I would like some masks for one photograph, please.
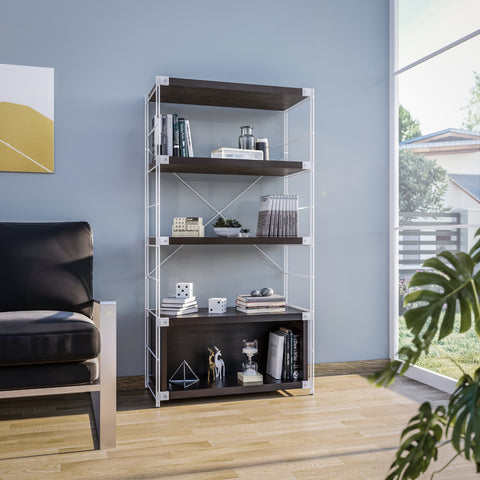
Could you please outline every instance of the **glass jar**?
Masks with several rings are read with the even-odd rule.
[[[254,150],[255,148],[255,141],[253,133],[253,127],[251,126],[242,126],[240,127],[241,131],[241,135],[239,137],[239,148],[241,149]]]

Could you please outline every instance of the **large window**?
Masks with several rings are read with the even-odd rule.
[[[470,249],[474,232],[480,225],[480,0],[392,0],[392,92],[391,107],[394,127],[391,132],[392,154],[392,289],[392,351],[410,343],[411,337],[405,327],[403,317],[403,298],[407,290],[408,280],[416,271],[421,270],[423,261],[443,250],[457,251]],[[456,379],[465,371],[471,373],[480,353],[480,343],[473,331],[471,338],[448,336],[448,343],[437,342],[429,354],[422,359],[415,375],[425,381],[435,383],[435,375]]]

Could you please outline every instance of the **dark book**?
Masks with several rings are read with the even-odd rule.
[[[178,114],[173,114],[173,156],[180,156],[180,150],[179,133]]]
[[[188,156],[186,139],[185,120],[184,118],[179,118],[178,120],[179,134],[179,138],[180,156],[182,157],[186,157]]]
[[[289,329],[281,326],[280,331],[282,331],[287,335],[286,339],[287,345],[287,364],[286,381],[293,381],[293,332]]]
[[[301,374],[300,353],[300,336],[293,333],[292,340],[292,381],[302,381]]]
[[[168,155],[167,136],[167,116],[168,115],[164,114],[161,117],[161,144],[160,151],[162,155]]]

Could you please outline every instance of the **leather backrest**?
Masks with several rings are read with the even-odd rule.
[[[84,222],[38,223],[20,223],[0,222],[0,311],[37,310],[61,310],[78,312],[91,317],[93,305],[93,257],[92,234],[90,225]]]

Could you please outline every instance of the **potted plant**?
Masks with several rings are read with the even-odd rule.
[[[414,336],[412,346],[402,347],[398,353],[399,359],[390,362],[386,368],[370,376],[370,381],[379,386],[388,386],[400,375],[404,374],[410,366],[416,364],[423,352],[427,354],[433,340],[445,338],[454,332],[456,316],[460,334],[464,334],[474,327],[476,335],[480,338],[480,228],[475,233],[475,243],[468,253],[444,251],[424,262],[423,266],[430,270],[416,272],[409,282],[409,288],[414,290],[406,295],[404,303],[406,309],[404,316],[407,327]],[[477,473],[480,473],[480,368],[477,368],[473,375],[463,374],[459,380],[447,406],[439,406],[434,409],[429,401],[425,402],[419,407],[418,414],[411,419],[401,435],[401,443],[397,451],[387,480],[414,480],[427,470],[432,461],[436,461],[439,447],[449,442],[457,453],[454,457],[461,456],[467,460],[475,462]]]
[[[214,232],[217,236],[224,237],[238,237],[240,231],[242,227],[240,223],[235,219],[224,219],[223,217],[219,216],[213,226],[214,228]]]

